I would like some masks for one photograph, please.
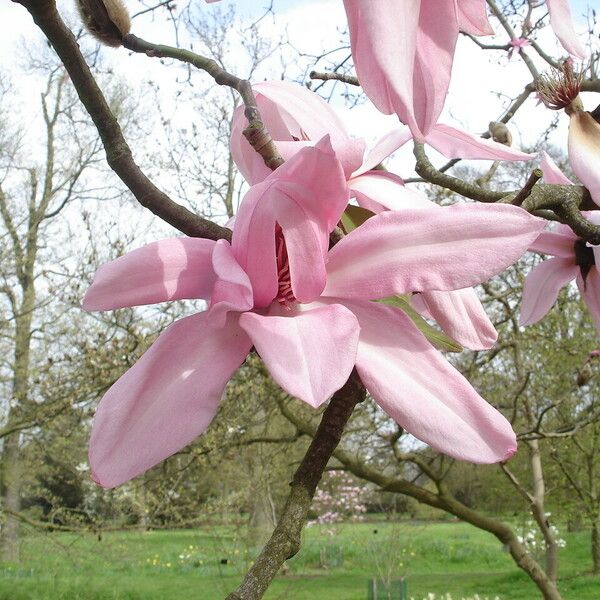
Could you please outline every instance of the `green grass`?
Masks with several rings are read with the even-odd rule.
[[[23,539],[22,565],[0,565],[0,600],[219,600],[236,586],[254,553],[244,545],[242,536],[234,528],[209,526],[201,530],[104,533],[101,542],[95,536],[58,533],[30,535]],[[440,594],[449,592],[455,600],[476,594],[508,600],[533,600],[541,596],[492,536],[462,523],[439,523],[429,524],[376,522],[340,526],[338,535],[330,537],[324,528],[308,528],[301,553],[289,562],[288,571],[274,582],[266,598],[292,600],[366,600],[367,579],[382,573],[407,577],[410,596],[420,600],[430,592]],[[566,600],[600,600],[600,579],[586,574],[590,567],[588,536],[584,533],[566,534],[567,546],[560,554],[561,591]],[[327,556],[343,559],[340,565],[324,568],[319,564],[322,548],[329,548]]]

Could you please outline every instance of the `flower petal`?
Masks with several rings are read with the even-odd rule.
[[[359,329],[356,317],[346,308],[336,303],[303,312],[286,312],[281,308],[280,316],[272,315],[264,316],[254,313],[246,313],[240,317],[240,325],[247,332],[274,379],[285,391],[317,408],[346,382],[354,366]]]
[[[409,432],[435,449],[459,459],[479,463],[491,463],[506,460],[516,451],[516,439],[509,423],[502,415],[478,395],[466,379],[447,362],[426,340],[406,315],[400,311],[375,303],[355,301],[345,303],[357,316],[361,329],[356,364],[360,377],[369,392],[386,413]]]
[[[426,137],[436,124],[444,105],[450,82],[455,49],[459,31],[459,25],[457,7],[458,3],[454,0],[421,0],[421,7],[417,37],[417,49],[413,75],[414,95],[413,103],[415,118],[419,129],[410,128],[416,141],[422,141],[419,137],[420,132]]]
[[[568,142],[569,160],[574,173],[589,191],[592,198],[596,204],[600,205],[600,125],[588,112],[580,111],[571,115]]]
[[[318,225],[329,233],[335,228],[349,200],[349,195],[346,184],[346,177],[327,135],[313,147],[307,148],[280,167],[271,175],[270,180],[285,183],[289,183],[294,191],[288,193]]]
[[[326,280],[326,272],[325,263],[327,252],[327,232],[318,229],[317,225],[311,220],[300,206],[290,197],[283,197],[279,199],[277,210],[277,221],[282,229],[287,251],[291,284],[293,293],[296,299],[301,302],[311,302],[320,296],[325,286]]]
[[[215,281],[211,260],[215,241],[193,238],[174,238],[152,243],[132,251],[100,267],[96,273],[94,279],[83,300],[83,308],[88,311],[99,310],[109,310],[180,299],[209,298]]]
[[[377,109],[386,114],[397,113],[400,119],[414,130],[419,129],[414,116],[413,99],[413,74],[415,59],[421,0],[400,3],[395,0],[380,0],[373,2],[362,0],[343,0],[348,19],[353,59],[358,77],[365,93],[373,103]]]
[[[488,19],[485,0],[460,0],[457,5],[460,31],[473,35],[479,36],[488,35],[493,35],[494,31]]]
[[[401,178],[391,173],[384,171],[371,171],[357,177],[352,178],[348,183],[351,193],[356,199],[359,205],[378,214],[383,210],[403,210],[409,208],[430,208],[435,205],[423,194],[405,186]]]
[[[546,0],[546,3],[550,17],[550,22],[552,29],[564,48],[573,56],[581,59],[585,58],[585,51],[575,31],[569,3],[569,0]]]
[[[374,299],[410,292],[436,290],[447,291],[473,286],[500,272],[517,260],[538,235],[545,223],[517,207],[506,205],[457,204],[453,206],[383,212],[371,218],[344,238],[330,251],[327,265],[328,279],[324,295],[339,297]]]
[[[544,182],[550,184],[573,185],[572,181],[566,177],[558,167],[552,158],[543,150],[540,154],[541,156],[540,167],[543,173]]]
[[[408,127],[402,127],[393,130],[382,136],[368,152],[361,166],[352,176],[357,176],[373,169],[383,162],[390,155],[410,140],[412,139],[412,133]]]
[[[251,283],[254,295],[254,306],[259,307],[267,307],[278,293],[278,279],[275,244],[275,233],[276,217],[273,205],[282,195],[277,189],[275,181],[268,179],[251,187],[243,199],[238,212],[232,238],[232,246],[234,257],[243,270],[247,273]]]
[[[361,165],[365,148],[364,141],[350,137],[343,123],[333,108],[317,94],[300,85],[282,81],[256,83],[253,88],[260,113],[269,134],[274,140],[283,158],[288,161],[304,147],[315,144],[328,134],[336,156],[341,163],[347,177]],[[243,132],[248,123],[244,113],[244,107],[240,106],[234,111],[230,146],[233,158],[244,178],[252,185],[266,179],[271,173],[258,153],[253,149],[244,136]]]
[[[94,480],[104,487],[112,488],[142,473],[190,443],[207,428],[215,414],[227,381],[244,360],[252,345],[248,337],[239,327],[235,319],[230,319],[225,327],[220,329],[212,327],[207,313],[200,313],[175,322],[165,330],[134,366],[125,373],[109,390],[100,402],[94,420],[90,443],[90,463]]]
[[[496,342],[498,334],[493,324],[487,315],[475,291],[471,288],[447,292],[432,291],[420,293],[429,313],[447,335],[463,346],[473,350],[483,350],[491,348]]]
[[[543,231],[538,237],[530,246],[528,250],[532,251],[564,258],[574,258],[574,243],[578,238],[573,232],[569,233],[561,233],[554,231]]]
[[[473,135],[461,130],[444,124],[437,124],[426,136],[427,143],[437,150],[447,158],[480,159],[517,161],[531,160],[533,155],[512,149],[505,145]]]
[[[519,322],[522,326],[534,324],[546,315],[556,301],[561,288],[574,279],[580,271],[573,258],[553,258],[542,262],[534,267],[526,276],[523,289],[521,309]]]
[[[230,245],[226,240],[220,240],[215,243],[212,259],[214,270],[217,276],[217,280],[214,286],[210,304],[209,313],[213,326],[224,327],[229,311],[242,312],[253,309],[253,292],[249,277],[237,262]]]

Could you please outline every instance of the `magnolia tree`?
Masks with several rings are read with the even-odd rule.
[[[94,419],[89,456],[93,481],[108,489],[121,485],[185,447],[210,426],[228,381],[251,353],[257,353],[282,390],[315,408],[328,402],[320,424],[292,480],[289,495],[274,532],[230,600],[261,598],[286,559],[299,552],[301,535],[317,485],[355,407],[368,396],[401,427],[436,450],[461,460],[482,463],[507,462],[518,447],[510,421],[484,400],[431,343],[440,336],[420,315],[438,322],[450,343],[478,350],[491,349],[498,337],[473,288],[512,265],[528,250],[551,255],[528,275],[522,298],[521,321],[524,326],[544,317],[562,286],[575,279],[592,317],[600,328],[600,281],[595,262],[596,245],[600,244],[600,221],[595,210],[600,202],[600,125],[597,112],[586,112],[579,91],[600,91],[600,83],[574,30],[567,0],[546,0],[552,28],[568,57],[551,58],[537,43],[539,1],[528,1],[511,18],[492,0],[343,0],[356,77],[337,71],[312,76],[360,85],[376,111],[397,115],[399,124],[371,148],[349,134],[337,114],[314,92],[287,81],[252,83],[224,70],[221,62],[183,49],[145,41],[131,32],[131,21],[122,0],[77,0],[86,28],[104,44],[157,58],[178,60],[209,74],[217,84],[236,91],[242,101],[232,117],[231,155],[249,187],[229,228],[196,215],[161,191],[140,168],[75,39],[52,0],[17,0],[31,15],[58,56],[97,129],[110,166],[141,204],[185,235],[141,247],[100,268],[82,303],[86,311],[104,311],[181,299],[206,300],[206,310],[174,322],[102,398]],[[438,121],[447,97],[456,45],[460,31],[485,48],[519,53],[533,80],[486,136],[479,137]],[[546,106],[569,115],[568,159],[581,184],[570,182],[545,154],[522,189],[492,189],[492,175],[474,183],[446,174],[453,162],[438,170],[427,157],[426,145],[451,158],[529,161],[536,157],[513,148],[506,124],[535,89]],[[380,164],[393,152],[408,142],[413,143],[416,173],[425,180],[475,201],[439,207]],[[495,33],[488,12],[509,41],[496,47],[478,39]],[[554,581],[536,581],[546,598],[559,598]],[[541,75],[528,52],[535,52],[553,71]],[[560,222],[552,231],[544,231],[550,220]]]

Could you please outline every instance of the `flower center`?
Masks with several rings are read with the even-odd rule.
[[[276,299],[281,305],[289,309],[291,304],[297,301],[293,293],[290,274],[288,254],[284,236],[281,228],[277,222],[275,231],[276,247],[277,268],[278,276],[278,293]]]
[[[595,264],[595,256],[592,248],[588,246],[584,240],[579,239],[574,244],[574,249],[576,260],[576,264],[580,267],[583,280],[585,281],[590,270]]]

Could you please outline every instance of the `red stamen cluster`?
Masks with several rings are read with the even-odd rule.
[[[546,73],[540,76],[536,85],[537,91],[542,102],[549,108],[554,110],[558,110],[566,108],[576,99],[580,92],[584,74],[575,72],[572,65],[572,61],[566,60],[556,69],[552,69],[551,73]]]
[[[291,281],[287,249],[283,232],[279,224],[276,224],[275,236],[278,279],[279,284],[278,293],[276,300],[283,306],[289,308],[289,305],[295,303],[296,299],[293,293]]]

